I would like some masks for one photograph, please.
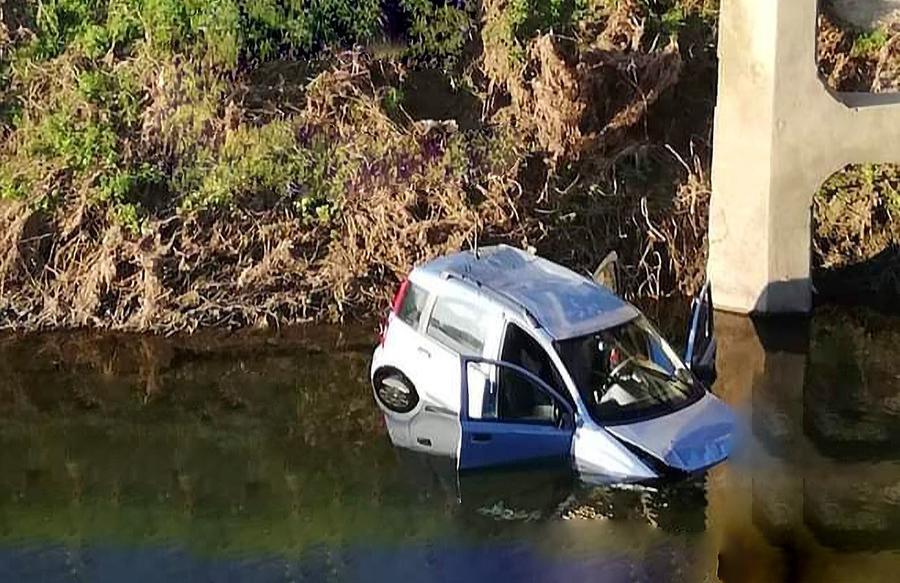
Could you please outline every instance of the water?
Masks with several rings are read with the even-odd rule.
[[[719,315],[720,381],[715,390],[738,409],[743,420],[741,446],[733,459],[697,480],[653,489],[596,487],[580,483],[571,476],[542,472],[496,472],[459,478],[443,463],[393,451],[367,389],[367,370],[372,333],[368,329],[316,329],[203,336],[184,340],[70,334],[0,341],[0,581],[562,581],[895,581],[900,562],[900,321],[860,310],[822,310],[811,321],[760,323]]]

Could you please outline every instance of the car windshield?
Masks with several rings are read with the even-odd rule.
[[[645,318],[642,316],[623,325],[576,338],[555,343],[556,348],[593,416],[600,423],[621,423],[659,416],[687,406],[702,395],[702,390],[694,382],[691,374],[673,350]]]

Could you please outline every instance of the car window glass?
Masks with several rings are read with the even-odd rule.
[[[552,423],[554,418],[552,397],[528,377],[510,368],[501,367],[497,376],[498,390],[485,400],[483,414],[502,420]],[[534,338],[514,324],[509,324],[504,337],[501,361],[522,367],[538,377],[563,396],[568,395],[564,384],[549,355]]]
[[[486,331],[487,318],[483,311],[467,302],[453,298],[437,298],[427,329],[428,335],[449,348],[462,354],[481,355],[483,350]]]
[[[410,282],[409,288],[400,307],[397,316],[404,322],[414,328],[418,327],[423,313],[428,300],[428,293],[422,288]]]
[[[502,367],[500,373],[500,383],[497,397],[496,418],[502,421],[533,422],[552,424],[554,419],[554,406],[553,399],[533,381],[517,371]]]
[[[640,317],[628,323],[581,337],[557,342],[556,349],[595,420],[601,423],[618,423],[636,421],[666,414],[690,405],[702,396],[702,390],[695,385],[672,349],[644,318]]]
[[[548,352],[529,334],[516,324],[511,323],[507,326],[504,336],[501,360],[520,366],[534,374],[563,396],[569,396],[562,379]]]

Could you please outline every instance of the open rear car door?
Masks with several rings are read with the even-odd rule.
[[[460,422],[461,434],[457,458],[459,471],[507,465],[569,464],[574,430],[574,411],[572,405],[555,390],[534,374],[515,364],[477,357],[463,356],[461,360],[461,385]],[[553,413],[542,418],[504,419],[498,415],[496,385],[489,380],[478,384],[470,383],[470,378],[497,378],[499,374],[478,375],[470,374],[476,365],[480,368],[493,368],[495,373],[504,372],[548,398]]]
[[[716,356],[717,348],[714,330],[714,311],[712,297],[711,284],[707,281],[698,297],[693,300],[688,334],[688,338],[684,361],[698,379],[708,387],[714,383],[717,377],[716,364]]]

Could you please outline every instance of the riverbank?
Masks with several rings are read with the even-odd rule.
[[[86,327],[172,334],[206,328],[270,327],[306,322],[370,318],[382,312],[397,282],[415,263],[460,248],[502,242],[527,247],[576,269],[590,270],[610,248],[620,252],[630,297],[655,298],[695,292],[704,278],[712,116],[715,100],[717,2],[695,0],[533,3],[500,1],[443,4],[415,0],[352,3],[330,0],[331,20],[292,8],[266,13],[233,1],[210,7],[120,1],[95,4],[76,1],[31,12],[30,4],[5,12],[0,57],[3,64],[0,136],[0,328],[29,331]],[[818,217],[836,216],[819,226],[816,263],[825,270],[865,260],[895,241],[891,206],[862,229],[835,206],[861,189],[846,181],[817,203]],[[843,37],[831,44],[828,78],[842,84],[894,41],[836,29]],[[887,178],[868,182],[865,214],[891,201]]]

